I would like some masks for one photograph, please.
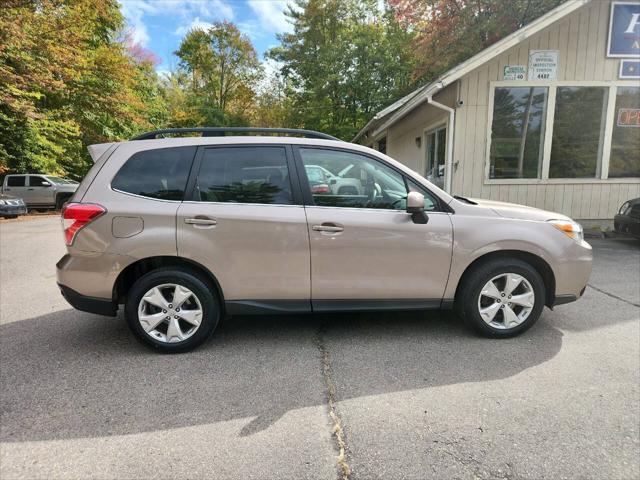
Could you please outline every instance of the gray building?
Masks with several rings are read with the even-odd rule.
[[[442,75],[434,82],[422,87],[381,111],[359,132],[354,141],[382,151],[415,170],[446,190],[455,194],[519,203],[560,212],[587,223],[599,223],[611,219],[624,201],[640,195],[640,2],[570,0]]]

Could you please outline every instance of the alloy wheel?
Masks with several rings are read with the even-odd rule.
[[[193,336],[200,326],[202,320],[203,312],[201,303],[197,296],[189,289],[181,285],[170,283],[156,286],[146,292],[138,304],[138,321],[146,333],[153,338],[165,343],[174,343],[183,341]]]
[[[497,329],[506,330],[517,327],[525,321],[535,306],[535,293],[529,281],[521,275],[514,273],[504,273],[494,277],[485,284],[480,293],[478,300],[478,307],[481,318],[490,326]]]

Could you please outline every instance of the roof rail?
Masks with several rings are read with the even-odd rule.
[[[202,133],[201,137],[212,137],[225,136],[229,133],[233,134],[246,133],[277,134],[296,135],[308,138],[335,140],[340,141],[337,138],[327,134],[315,131],[302,129],[280,128],[237,127],[197,127],[195,128],[171,128],[155,130],[136,136],[131,140],[143,140],[154,139],[166,134],[193,133]]]

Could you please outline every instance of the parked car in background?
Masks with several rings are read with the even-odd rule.
[[[2,186],[2,193],[22,198],[28,208],[50,208],[61,209],[64,203],[69,200],[79,186],[78,182],[59,177],[39,174],[10,174],[5,177]]]
[[[614,230],[617,232],[630,235],[640,239],[640,197],[626,202],[620,207],[618,214],[614,218]]]
[[[132,332],[143,342],[166,352],[188,351],[207,340],[223,315],[455,308],[471,327],[487,337],[509,337],[524,332],[536,322],[544,308],[575,301],[584,293],[591,269],[592,250],[584,240],[581,226],[564,215],[519,205],[453,197],[397,161],[370,148],[340,141],[322,133],[283,129],[261,129],[270,136],[223,136],[226,132],[256,133],[256,128],[168,129],[145,134],[132,141],[89,146],[95,164],[62,214],[67,253],[57,262],[57,279],[63,296],[77,309],[114,317],[121,304]],[[349,170],[363,190],[339,194],[314,190],[308,167],[327,165],[334,171]],[[167,132],[217,134],[203,137],[155,138]],[[292,133],[306,138],[276,137],[273,133]]]
[[[23,200],[23,199],[14,197],[10,195],[4,194],[0,194],[0,217],[9,218],[15,218],[19,215],[26,214],[27,212],[27,208]]]
[[[359,179],[353,178],[343,178],[340,174],[336,175],[326,168],[319,165],[306,165],[305,167],[308,179],[315,189],[312,189],[314,193],[331,193],[335,195],[358,194],[362,192],[363,188]]]

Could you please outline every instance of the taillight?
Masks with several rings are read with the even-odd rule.
[[[330,193],[330,189],[328,185],[324,184],[319,184],[311,187],[311,190],[313,194],[326,194]]]
[[[94,204],[71,203],[66,205],[62,212],[62,220],[66,246],[71,246],[78,232],[87,225],[105,213],[106,209],[100,205]]]

